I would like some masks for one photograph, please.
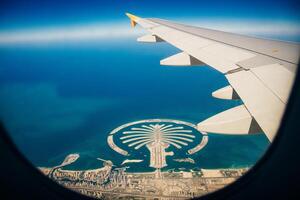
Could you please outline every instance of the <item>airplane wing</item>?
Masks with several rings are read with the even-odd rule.
[[[167,42],[181,50],[181,53],[174,55],[160,61],[161,65],[179,66],[208,65],[219,71],[227,78],[229,85],[212,93],[212,96],[223,99],[241,99],[243,104],[215,115],[201,122],[197,126],[198,130],[206,132],[229,134],[246,134],[255,133],[263,131],[271,142],[272,141],[280,124],[283,113],[286,106],[297,68],[300,52],[300,45],[296,43],[262,39],[225,32],[190,26],[159,19],[138,17],[127,12],[126,15],[130,18],[133,28],[137,23],[151,34],[136,39],[140,42]]]

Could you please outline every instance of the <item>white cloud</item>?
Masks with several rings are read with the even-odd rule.
[[[97,39],[95,40],[108,39],[114,39],[133,36],[140,33],[139,29],[133,31],[129,24],[117,23],[115,24],[97,24],[82,26],[74,26],[51,28],[45,28],[30,30],[23,30],[0,32],[0,44],[22,43],[43,42],[53,42],[62,41],[77,40],[75,41],[82,40],[90,40]]]
[[[31,43],[40,43],[69,41],[92,40],[114,39],[138,36],[146,32],[140,28],[133,30],[128,23],[116,22],[117,23],[105,24],[95,24],[75,26],[46,28],[27,30],[10,31],[10,32],[0,31],[0,44]],[[230,32],[244,34],[284,36],[300,36],[300,24],[296,22],[284,21],[256,21],[252,20],[212,19],[184,19],[186,20],[181,20],[183,23],[201,27],[215,29]]]

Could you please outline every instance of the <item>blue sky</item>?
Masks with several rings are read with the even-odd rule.
[[[269,33],[273,31],[286,34],[289,30],[293,35],[300,33],[300,15],[296,13],[300,9],[299,1],[269,0],[253,0],[249,1],[231,0],[224,1],[216,0],[211,1],[189,0],[183,0],[179,1],[175,0],[106,0],[90,1],[78,0],[69,1],[63,0],[58,1],[44,0],[19,0],[17,1],[11,0],[1,2],[0,10],[0,42],[7,39],[2,33],[11,34],[11,32],[18,32],[36,30],[41,29],[41,33],[47,32],[51,29],[60,34],[65,34],[65,30],[70,28],[78,33],[84,30],[89,32],[91,27],[98,27],[98,34],[108,36],[112,32],[120,32],[118,36],[122,35],[126,35],[124,31],[120,31],[128,21],[124,14],[126,12],[130,12],[143,17],[155,17],[168,19],[209,28],[220,29],[227,31],[246,33],[250,31],[265,32]],[[65,37],[72,38],[73,36],[66,35]],[[110,32],[105,31],[104,29],[110,29]],[[38,33],[35,35],[42,35]]]
[[[299,1],[270,0],[253,0],[249,1],[231,0],[224,1],[216,0],[211,1],[189,0],[163,0],[102,0],[94,1],[74,0],[70,1],[62,0],[58,1],[44,0],[20,0],[16,1],[12,0],[2,1],[0,9],[1,26],[6,27],[39,26],[55,24],[72,24],[83,23],[102,20],[108,21],[123,20],[124,16],[124,12],[132,12],[147,17],[156,17],[176,19],[179,18],[199,18],[203,17],[208,18],[218,18],[264,19],[287,20],[299,20],[299,13],[297,16],[297,10],[299,10]]]

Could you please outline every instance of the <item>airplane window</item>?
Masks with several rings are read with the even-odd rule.
[[[264,154],[275,138],[292,87],[300,52],[300,19],[294,1],[255,1],[243,2],[234,0],[214,3],[193,1],[188,4],[182,1],[92,1],[88,3],[79,0],[72,3],[65,1],[11,1],[0,7],[0,119],[21,153],[48,178],[67,188],[91,197],[109,199],[135,198],[176,199],[186,199],[202,196],[222,188],[243,176]]]

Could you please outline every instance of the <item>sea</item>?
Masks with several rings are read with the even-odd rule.
[[[178,67],[164,66],[159,65],[159,60],[180,52],[179,50],[165,43],[148,44],[138,43],[134,37],[110,40],[66,41],[14,44],[0,47],[0,118],[13,141],[24,156],[36,167],[51,167],[60,164],[68,154],[75,153],[80,154],[80,158],[74,163],[63,168],[75,170],[95,169],[103,166],[103,162],[97,159],[111,160],[118,167],[127,167],[127,171],[138,172],[154,171],[149,166],[149,153],[146,147],[140,149],[132,156],[124,156],[114,151],[108,146],[107,137],[112,130],[124,124],[145,119],[174,119],[196,124],[218,113],[241,104],[240,100],[224,100],[213,98],[210,93],[229,84],[221,73],[208,66]],[[205,169],[251,167],[261,158],[270,144],[264,133],[247,135],[227,135],[208,133],[208,143],[202,150],[193,155],[187,155],[185,150],[174,150],[174,156],[167,156],[168,166],[162,170],[176,169],[187,170],[205,168]],[[174,158],[194,158],[195,163],[174,162]],[[120,165],[126,159],[143,159],[143,162]]]

